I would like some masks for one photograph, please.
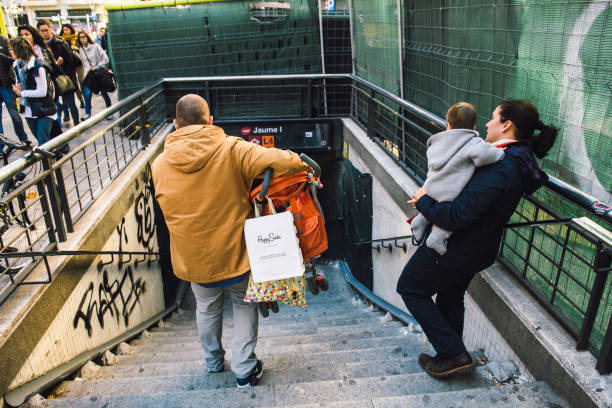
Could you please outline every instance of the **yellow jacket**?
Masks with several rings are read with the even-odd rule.
[[[177,277],[190,282],[207,283],[228,279],[241,275],[250,269],[243,232],[244,221],[253,214],[252,204],[249,200],[249,192],[254,178],[262,178],[266,167],[274,168],[273,178],[311,169],[294,152],[271,148],[265,148],[236,137],[227,136],[221,128],[211,125],[193,125],[178,129],[167,137],[163,153],[152,163],[152,173],[156,197],[164,214],[170,235],[170,243],[173,271]]]

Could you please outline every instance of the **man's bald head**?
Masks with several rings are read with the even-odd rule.
[[[191,125],[195,125],[210,124],[210,114],[208,105],[205,99],[195,94],[188,94],[179,99],[176,105],[176,120],[175,127],[180,128]]]

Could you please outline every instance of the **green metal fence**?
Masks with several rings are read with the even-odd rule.
[[[254,2],[225,0],[173,6],[123,9],[116,6],[108,10],[109,23],[108,28],[111,60],[120,92],[122,97],[164,77],[177,77],[307,73],[318,73],[322,71],[319,19],[317,0],[288,0],[289,9],[258,8]]]

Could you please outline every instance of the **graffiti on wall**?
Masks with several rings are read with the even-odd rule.
[[[140,302],[147,289],[146,282],[142,277],[138,277],[135,272],[139,266],[145,264],[149,265],[157,259],[151,255],[134,256],[130,254],[120,254],[116,255],[103,255],[96,265],[97,275],[90,283],[83,294],[73,320],[74,329],[84,328],[91,338],[96,323],[102,330],[110,320],[128,327],[130,323],[130,317]],[[134,211],[126,215],[116,227],[114,234],[114,247],[118,252],[131,251],[154,252],[155,240],[155,225],[153,213],[153,205],[149,181],[150,175],[143,176],[144,186],[136,197],[134,203]],[[136,180],[136,190],[140,184]],[[132,221],[125,218],[133,216]]]

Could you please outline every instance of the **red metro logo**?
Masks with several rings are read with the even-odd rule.
[[[251,132],[251,128],[249,127],[243,127],[241,130],[241,132],[242,136],[246,136],[250,134]]]

